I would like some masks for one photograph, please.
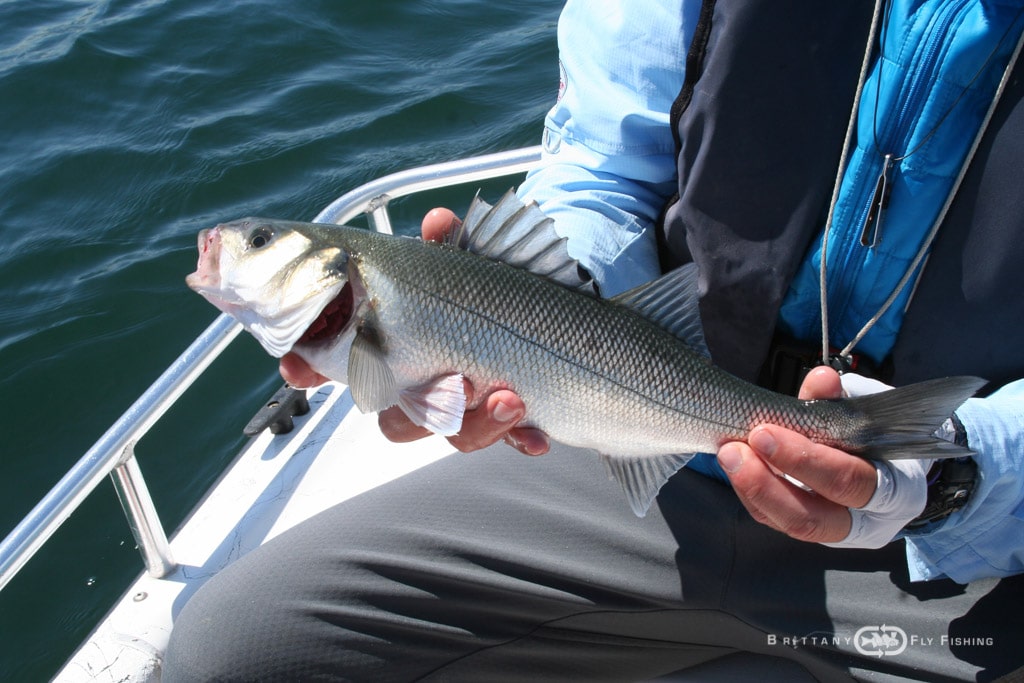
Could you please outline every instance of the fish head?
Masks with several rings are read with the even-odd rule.
[[[351,289],[348,285],[348,253],[336,244],[330,244],[311,224],[256,218],[245,218],[202,230],[198,237],[199,258],[196,271],[186,277],[186,284],[219,309],[235,318],[275,357],[283,356],[301,339],[339,332],[351,321]],[[334,316],[326,321],[323,316]]]

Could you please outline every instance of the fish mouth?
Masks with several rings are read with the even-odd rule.
[[[221,245],[220,232],[218,228],[200,230],[198,237],[198,249],[199,255],[196,271],[185,278],[188,286],[197,291],[216,291],[220,286],[220,277],[219,266]]]
[[[295,344],[322,344],[333,340],[345,329],[352,318],[354,298],[351,284],[346,282],[338,296],[327,305]]]

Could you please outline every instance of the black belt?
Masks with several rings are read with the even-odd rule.
[[[882,364],[877,364],[867,357],[859,354],[854,354],[848,357],[840,357],[836,348],[829,349],[832,355],[827,361],[822,358],[820,345],[800,341],[781,335],[776,335],[761,371],[758,383],[777,392],[796,396],[804,379],[810,370],[821,365],[830,365],[841,373],[852,372],[890,384],[893,371],[891,360],[887,358]]]

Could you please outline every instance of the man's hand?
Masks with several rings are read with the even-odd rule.
[[[729,477],[738,496],[755,519],[796,539],[822,543],[843,541],[850,534],[852,521],[851,509],[865,506],[875,493],[878,476],[875,466],[867,460],[811,441],[802,435],[775,425],[762,425],[751,431],[746,442],[729,442],[719,449],[718,460]],[[799,393],[801,399],[838,399],[842,393],[839,375],[831,368],[821,367],[809,373]],[[814,492],[808,491],[783,478],[780,474],[786,474],[803,483]]]
[[[506,390],[497,390],[488,395],[476,408],[466,411],[459,434],[448,438],[449,442],[462,452],[470,452],[487,447],[502,440],[527,455],[540,455],[547,452],[550,445],[546,436],[541,430],[516,426],[525,415],[525,406],[516,393]],[[408,442],[430,435],[429,431],[412,423],[399,407],[395,406],[382,411],[379,415],[378,420],[381,431],[389,440],[397,442]],[[467,402],[473,402],[473,387],[466,381]]]
[[[466,412],[459,434],[449,438],[453,446],[464,452],[481,449],[503,440],[525,454],[536,455],[546,453],[549,447],[547,436],[539,430],[515,426],[524,418],[526,409],[521,399],[512,391],[498,390],[483,398],[476,408]],[[396,406],[382,411],[377,418],[384,437],[396,442],[409,442],[430,435],[429,431],[412,423],[400,408]],[[291,386],[308,387],[324,383],[328,380],[314,371],[297,355],[290,353],[281,358],[279,369],[282,376]],[[421,227],[423,239],[429,241],[442,241],[446,235],[460,226],[462,222],[449,209],[440,208],[431,210],[424,218]],[[467,380],[466,385],[467,403],[473,403],[473,387]]]
[[[878,548],[891,541],[924,507],[927,497],[927,461],[910,459],[874,463],[832,448],[813,443],[801,435],[777,426],[763,425],[751,430],[746,443],[729,443],[721,447],[718,457],[741,500],[755,519],[794,538],[841,547]],[[873,393],[890,388],[881,383],[854,375],[846,375],[841,379],[831,368],[823,367],[810,372],[801,388],[800,397],[806,399],[839,398],[845,391],[853,395]],[[785,474],[813,489],[808,491],[779,476]]]

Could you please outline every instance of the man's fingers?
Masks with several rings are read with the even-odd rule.
[[[461,226],[461,220],[450,209],[444,208],[435,208],[426,214],[421,223],[421,230],[422,238],[426,241],[432,241],[436,242],[443,241],[449,233]]]
[[[550,442],[547,435],[543,431],[532,428],[523,428],[517,427],[510,430],[505,437],[504,441],[517,450],[527,455],[533,456],[542,455],[548,452],[550,446]]]
[[[393,406],[381,411],[378,415],[378,425],[381,432],[388,440],[398,443],[405,443],[413,441],[429,436],[431,432],[425,428],[413,424],[399,406]]]
[[[834,399],[842,397],[842,387],[839,374],[829,366],[820,366],[811,370],[805,378],[799,391],[798,397],[803,400],[820,399]]]
[[[460,433],[448,439],[455,447],[464,452],[478,450],[503,440],[519,450],[530,455],[538,455],[548,451],[547,438],[537,430],[515,427],[525,416],[526,409],[520,397],[512,391],[499,390],[490,394],[476,409],[466,412]]]
[[[877,485],[877,472],[870,462],[836,449],[813,442],[802,435],[779,426],[767,424],[752,429],[746,443],[736,442],[723,445],[718,454],[719,462],[726,471],[738,496],[755,519],[794,538],[806,541],[828,543],[841,541],[849,535],[852,521],[849,509],[861,507],[871,499]],[[820,367],[809,372],[802,385],[799,396],[804,400],[823,400],[839,398],[843,393],[839,375],[832,368]]]
[[[469,452],[488,447],[502,440],[527,455],[539,455],[548,451],[549,443],[546,435],[539,430],[515,426],[524,418],[526,408],[519,396],[512,391],[498,390],[487,396],[476,408],[466,411],[459,434],[448,438],[449,442],[460,451]],[[402,443],[417,440],[432,434],[427,429],[413,424],[398,405],[379,412],[378,423],[381,431],[389,440]],[[472,402],[473,396],[472,386],[467,380],[465,389],[467,393],[467,402]]]
[[[873,464],[868,461],[830,447],[815,443],[797,433],[772,425],[764,425],[754,429],[748,438],[748,444],[763,460],[776,470],[786,474],[801,482],[821,496],[844,507],[862,507],[872,498],[877,482],[877,473]]]
[[[328,381],[328,379],[312,370],[302,358],[293,353],[288,353],[280,359],[279,371],[285,381],[295,388],[307,388],[320,385]]]
[[[800,488],[778,475],[744,442],[733,442],[723,445],[719,451],[719,461],[725,469],[738,496],[754,519],[796,539],[811,542],[836,542],[846,537],[850,531],[851,517],[847,508]]]

